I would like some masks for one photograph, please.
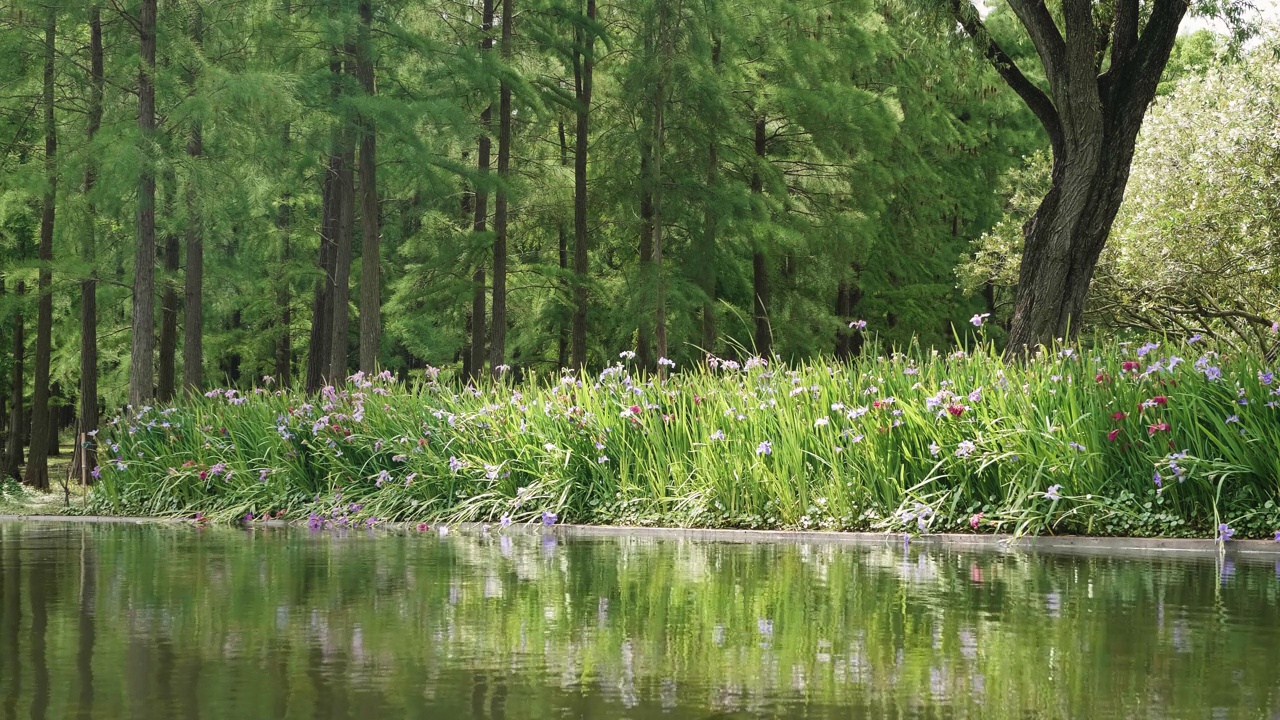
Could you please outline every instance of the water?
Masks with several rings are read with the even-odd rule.
[[[320,534],[280,529],[236,530],[153,526],[0,523],[0,718],[915,718],[1280,718],[1280,567],[1273,562],[1149,561],[1014,554],[972,554],[891,544],[869,547],[804,544],[722,544],[652,539],[567,539],[528,533],[515,536]]]

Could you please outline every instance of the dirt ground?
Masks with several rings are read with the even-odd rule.
[[[72,481],[64,488],[71,462],[74,448],[65,442],[60,448],[58,455],[49,457],[49,474],[51,487],[48,492],[37,491],[8,478],[0,480],[0,515],[44,515],[72,513],[83,507],[87,489],[77,481]]]

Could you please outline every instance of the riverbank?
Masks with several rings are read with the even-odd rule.
[[[1280,386],[1264,357],[1214,352],[1193,337],[1185,341],[1058,349],[1021,364],[1007,364],[988,346],[946,355],[927,351],[867,358],[848,365],[821,363],[778,369],[759,359],[711,362],[661,379],[637,375],[624,359],[597,375],[541,377],[457,390],[430,374],[408,386],[389,375],[356,376],[315,396],[263,386],[247,391],[218,389],[170,408],[143,408],[131,418],[116,419],[100,443],[103,459],[87,511],[104,514],[204,517],[223,523],[264,516],[302,518],[321,527],[387,522],[527,522],[549,517],[576,524],[749,529],[831,530],[929,534],[944,532],[1154,537],[1273,538],[1280,527]]]

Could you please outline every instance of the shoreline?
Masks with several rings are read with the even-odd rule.
[[[908,544],[929,548],[965,551],[1111,557],[1130,559],[1180,558],[1203,559],[1224,555],[1228,557],[1263,560],[1280,560],[1280,542],[1260,539],[1230,540],[1220,552],[1219,542],[1213,539],[1076,536],[1014,536],[1006,534],[939,533],[908,536]],[[510,526],[502,531],[508,534],[547,534],[559,537],[584,539],[635,538],[721,543],[762,544],[814,544],[861,547],[904,544],[902,533],[694,528],[639,526],[574,525],[566,524],[547,527],[531,524]],[[23,515],[0,514],[0,522],[159,525],[191,525],[193,521],[183,518],[124,516]],[[447,526],[466,534],[481,534],[494,531],[492,524],[459,523]],[[304,523],[279,520],[254,522],[253,527],[303,529]],[[381,530],[413,533],[417,523],[383,523],[376,526]]]

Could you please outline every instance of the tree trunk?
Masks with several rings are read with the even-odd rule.
[[[703,293],[701,346],[706,355],[715,355],[717,334],[715,307],[717,301],[716,290],[717,277],[716,262],[716,246],[718,230],[718,221],[715,204],[718,181],[718,144],[713,134],[708,146],[706,185],[701,242],[698,252],[698,275],[700,287]],[[719,69],[721,56],[721,44],[719,38],[715,36],[712,47],[712,68]]]
[[[315,392],[320,389],[328,375],[332,322],[332,292],[337,225],[337,215],[336,180],[340,159],[337,154],[330,154],[322,184],[322,212],[320,245],[317,265],[320,272],[314,292],[312,324],[310,333],[306,388],[307,392]]]
[[[203,149],[202,125],[197,119],[190,127],[186,150],[190,163],[190,174],[187,180],[185,199],[187,215],[185,238],[186,266],[184,282],[184,314],[183,383],[186,390],[199,391],[203,385],[203,275],[204,259],[202,215],[197,187],[196,175]],[[203,20],[201,6],[197,1],[192,8],[190,35],[197,50],[203,46]],[[197,77],[193,68],[187,74],[186,82],[189,89],[194,90]]]
[[[588,273],[588,192],[587,181],[589,120],[592,93],[595,33],[578,27],[575,31],[575,88],[576,102],[574,222],[574,296],[575,304],[571,343],[571,365],[582,370],[586,362],[586,327],[589,295],[587,287]],[[586,0],[586,21],[594,25],[596,17],[596,0]]]
[[[561,216],[557,214],[558,258],[561,277],[567,277],[569,261],[567,229]],[[571,323],[562,323],[558,331],[557,367],[561,369],[567,367],[569,360],[569,339],[571,332]],[[558,137],[560,149],[560,163],[562,167],[569,167],[567,139],[563,119],[557,123]]]
[[[753,295],[755,322],[755,352],[762,357],[770,358],[772,336],[768,317],[769,301],[769,288],[768,265],[762,239],[757,239],[753,254]],[[763,196],[763,166],[766,161],[766,120],[762,114],[756,118],[754,125],[754,146],[757,163],[751,182],[751,190],[759,196],[759,206],[763,221],[767,219],[768,213]]]
[[[354,168],[355,158],[353,137],[348,128],[342,131],[342,148],[336,186],[338,223],[334,255],[332,331],[329,377],[331,383],[341,383],[348,375],[350,311],[350,280],[354,226]]]
[[[1024,248],[1007,351],[1020,357],[1042,345],[1049,346],[1058,340],[1072,341],[1080,331],[1092,275],[1122,200],[1136,141],[1136,135],[1132,138],[1099,138],[1098,146],[1069,149],[1054,156],[1053,185],[1036,212],[1024,227]]]
[[[486,294],[484,261],[478,260],[473,273],[473,295],[471,315],[471,357],[468,376],[469,382],[476,382],[483,374],[486,357]],[[473,230],[477,235],[486,232],[488,211],[488,179],[490,166],[491,144],[489,133],[492,109],[490,101],[480,115],[482,133],[478,138],[477,182],[474,198],[474,215]],[[493,46],[492,30],[495,11],[493,0],[483,0],[481,21],[484,34],[481,43],[481,52],[490,52]]]
[[[361,138],[358,169],[361,192],[361,222],[362,238],[359,313],[360,321],[359,344],[359,370],[372,374],[376,369],[381,332],[380,255],[380,228],[379,205],[376,176],[376,129],[372,118],[362,116],[360,124]],[[357,72],[365,94],[371,98],[375,93],[375,64],[370,33],[372,21],[372,0],[361,0],[359,7],[361,22],[357,44]]]
[[[21,480],[19,469],[24,459],[24,436],[26,432],[26,419],[24,391],[25,330],[23,306],[25,291],[25,282],[17,281],[15,288],[17,310],[14,317],[11,373],[8,433],[1,476]],[[19,236],[17,260],[24,259],[25,242]]]
[[[44,112],[45,154],[44,159],[45,187],[43,196],[38,253],[39,267],[38,286],[37,327],[33,389],[31,438],[25,477],[25,484],[41,490],[49,488],[48,464],[51,417],[50,408],[50,371],[52,344],[52,268],[55,221],[57,140],[54,110],[55,53],[57,10],[51,7],[46,12],[42,105]]]
[[[1089,0],[1064,0],[1059,21],[1042,4],[1018,0],[1009,3],[1037,50],[1050,92],[1030,81],[987,31],[975,6],[966,0],[950,0],[951,14],[979,46],[1008,85],[1022,98],[1047,132],[1053,153],[1052,186],[1035,214],[1024,227],[1024,247],[1007,353],[1018,358],[1059,339],[1072,341],[1081,328],[1089,284],[1124,194],[1139,129],[1174,45],[1181,20],[1189,8],[1185,0],[1153,0],[1142,13],[1138,1],[1117,2],[1113,18],[1096,18]],[[1105,48],[1110,49],[1107,70],[1101,71],[1100,56]]]
[[[137,217],[138,239],[134,268],[131,357],[129,389],[129,401],[135,414],[153,398],[155,338],[154,333],[155,253],[155,198],[156,188],[153,145],[156,127],[154,74],[156,66],[156,22],[157,0],[141,0],[138,27],[142,64],[138,76],[138,125],[144,147],[139,183],[139,193]]]
[[[639,174],[640,184],[639,212],[640,222],[640,239],[638,251],[639,271],[639,291],[638,296],[636,364],[646,372],[654,367],[652,345],[652,321],[649,313],[653,302],[652,296],[655,272],[653,254],[653,208],[652,149],[651,138],[645,135],[643,128],[640,142]]]
[[[290,284],[292,221],[291,194],[284,192],[277,210],[277,227],[281,237],[281,250],[279,271],[276,282],[276,302],[278,315],[274,374],[280,388],[290,388],[292,377],[292,343],[291,330],[292,296]],[[291,129],[289,123],[285,123],[282,134],[282,144],[287,149],[291,143]]]
[[[838,286],[835,311],[837,318],[841,321],[841,326],[837,332],[835,355],[838,360],[846,361],[859,355],[864,341],[864,337],[862,331],[852,331],[846,325],[851,322],[854,309],[861,300],[862,292],[860,287],[856,281],[841,280]]]
[[[706,179],[708,197],[704,204],[703,223],[698,263],[699,284],[704,296],[701,315],[701,345],[705,354],[714,356],[716,349],[717,333],[715,307],[717,302],[716,287],[717,278],[716,263],[716,246],[718,230],[718,222],[714,206],[714,196],[718,181],[718,144],[713,140],[708,146],[708,163]]]
[[[333,320],[333,292],[336,267],[336,252],[338,229],[340,224],[338,190],[341,161],[341,133],[335,128],[330,139],[331,148],[322,185],[321,234],[317,265],[320,272],[314,293],[312,323],[309,340],[309,351],[306,384],[306,392],[317,392],[325,383],[330,369]],[[339,48],[333,47],[330,56],[331,99],[336,106],[341,87],[342,62]]]
[[[85,227],[81,237],[80,257],[89,273],[81,282],[80,392],[77,451],[73,459],[70,475],[74,478],[87,477],[92,481],[91,475],[82,470],[97,466],[96,437],[88,435],[97,431],[99,422],[98,391],[98,359],[96,289],[97,285],[96,247],[97,211],[93,193],[96,182],[96,167],[92,151],[88,156],[84,175],[83,192],[86,197],[86,216]],[[86,135],[91,146],[101,125],[105,78],[101,15],[100,7],[95,2],[89,9],[90,49],[90,85]]]
[[[159,361],[157,371],[157,402],[168,403],[174,398],[176,376],[176,352],[179,306],[177,276],[180,266],[179,241],[171,226],[174,210],[177,180],[170,169],[165,174],[163,211],[168,216],[170,224],[166,226],[161,251],[164,272],[162,277],[161,314],[159,337]]]
[[[512,89],[505,72],[509,72],[512,53],[513,13],[513,0],[502,0],[502,18],[500,51],[503,61],[507,64],[500,86],[498,151],[497,166],[499,181],[495,199],[492,302],[490,352],[490,370],[496,376],[500,374],[499,368],[505,365],[507,257],[509,170],[512,138]]]
[[[665,375],[665,366],[661,362],[668,359],[668,352],[665,302],[666,298],[665,273],[663,266],[663,222],[662,161],[665,150],[665,58],[663,59],[664,70],[660,71],[654,96],[653,141],[651,150],[652,208],[652,245],[655,292],[655,342],[659,365],[657,370],[660,377]],[[659,25],[659,43],[663,43],[663,25]]]

